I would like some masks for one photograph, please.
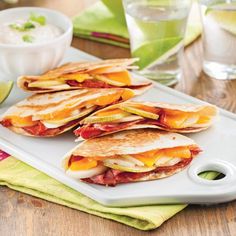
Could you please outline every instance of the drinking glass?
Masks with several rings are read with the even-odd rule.
[[[206,74],[212,77],[221,80],[230,79],[236,79],[236,0],[200,0],[200,6],[203,25],[203,44],[204,54],[203,69]]]
[[[191,5],[192,0],[123,0],[124,9],[125,9],[126,20],[130,37],[131,51],[132,57],[139,57],[137,64],[139,67],[139,73],[151,79],[156,80],[166,85],[173,85],[181,78],[180,57],[182,56],[183,48],[183,42],[185,34],[187,20]]]

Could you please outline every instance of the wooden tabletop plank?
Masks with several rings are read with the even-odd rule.
[[[6,187],[0,187],[0,236],[37,236],[54,235],[59,236],[70,235],[102,236],[133,235],[138,235],[179,236],[230,236],[236,235],[236,202],[227,203],[218,205],[206,206],[190,206],[162,225],[159,229],[144,233],[140,231],[116,222],[108,220],[52,203],[11,190]],[[181,81],[175,88],[183,92],[212,103],[231,111],[236,112],[236,81],[219,81],[210,78],[202,73],[202,68],[201,64],[202,58],[201,40],[199,39],[195,42],[186,48],[183,60],[184,77]],[[21,0],[18,4],[13,6],[38,6],[59,10],[63,12],[69,16],[73,16],[95,2],[97,0],[33,0]],[[81,39],[75,38],[73,41],[73,46],[99,57],[104,58],[115,58],[130,57],[129,51],[125,49]],[[4,3],[0,1],[0,10],[7,8],[12,6]]]

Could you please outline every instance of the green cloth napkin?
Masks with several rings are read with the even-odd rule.
[[[124,16],[119,8],[121,7],[120,0],[113,0],[117,5],[113,8],[111,4],[109,5],[110,0],[108,1],[103,0],[104,2],[100,1],[96,3],[86,10],[79,15],[73,18],[74,31],[74,35],[79,37],[93,40],[97,41],[127,48],[129,47],[129,36],[127,28],[125,23]],[[187,45],[194,41],[201,33],[201,26],[198,7],[196,1],[193,5],[188,23],[185,40],[185,45]],[[116,6],[116,11],[115,13],[115,8]]]
[[[142,230],[150,230],[159,227],[161,224],[186,207],[188,205],[162,205],[144,206],[120,208],[106,207],[96,202],[74,190],[64,185],[43,173],[12,157],[8,157],[0,162],[0,185],[4,185],[15,190],[29,194],[46,200],[66,206],[98,216],[116,221],[133,227]],[[216,173],[205,173],[205,178],[212,179],[216,177]]]

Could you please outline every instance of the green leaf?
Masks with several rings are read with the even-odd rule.
[[[31,13],[30,16],[30,18],[29,19],[34,22],[36,22],[43,26],[44,25],[46,24],[46,17],[41,15],[38,15],[38,17],[35,13]]]
[[[34,41],[34,37],[30,35],[24,35],[23,34],[22,39],[24,42],[32,43]]]

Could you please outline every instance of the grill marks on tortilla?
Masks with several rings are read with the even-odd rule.
[[[168,133],[163,131],[159,131],[151,129],[141,129],[134,131],[132,130],[124,131],[120,133],[108,135],[101,138],[96,138],[89,140],[87,140],[78,146],[73,152],[74,155],[85,156],[109,156],[118,155],[133,154],[140,153],[156,149],[162,148],[167,148],[181,146],[195,145],[194,141],[186,137],[179,134],[172,133]]]
[[[74,107],[79,105],[89,100],[97,98],[104,95],[112,95],[118,92],[115,90],[88,90],[85,89],[81,90],[77,90],[52,93],[44,94],[37,94],[30,97],[18,103],[7,111],[4,116],[11,115],[15,115],[24,116],[35,115],[35,111],[37,116],[41,114],[51,113],[54,111],[63,110],[63,108]]]
[[[68,63],[62,66],[48,72],[41,76],[46,79],[56,78],[65,74],[73,73],[78,72],[85,73],[89,71],[94,71],[92,70],[108,67],[121,67],[122,69],[126,68],[130,65],[134,63],[138,59],[110,59],[112,60],[107,60],[92,62],[85,62],[85,61],[74,63]],[[35,76],[31,78],[37,78],[37,76]]]
[[[130,67],[128,66],[138,60],[136,59],[114,59],[112,60],[108,60],[92,62],[80,62],[68,63],[61,66],[55,69],[51,70],[44,74],[40,76],[23,76],[19,78],[19,81],[26,79],[29,79],[35,81],[39,78],[41,79],[39,80],[46,80],[55,79],[62,76],[68,74],[77,73],[84,73],[92,71],[97,69],[108,68],[113,68],[113,67],[117,68],[116,70],[112,69],[107,71],[107,72],[112,73],[117,71],[121,71],[126,69]]]

